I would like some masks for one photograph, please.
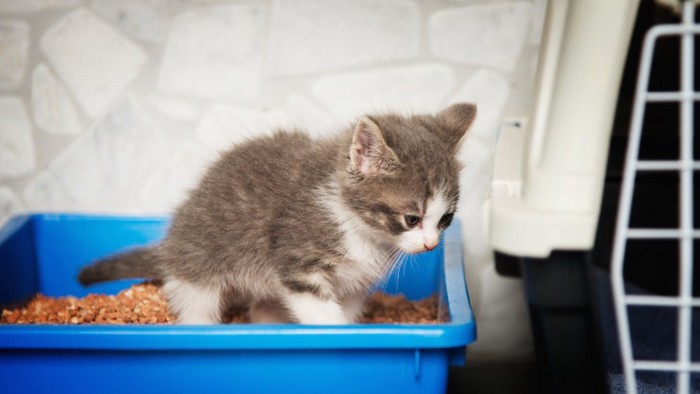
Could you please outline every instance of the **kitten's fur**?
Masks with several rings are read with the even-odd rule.
[[[166,238],[157,246],[138,249],[102,260],[81,270],[79,278],[84,285],[115,279],[141,277],[163,280],[163,288],[180,323],[201,324],[221,322],[223,312],[233,304],[248,305],[253,322],[297,322],[307,324],[340,324],[353,322],[361,311],[367,291],[389,271],[398,252],[417,253],[436,247],[441,231],[448,225],[457,206],[459,165],[455,157],[460,142],[475,117],[476,107],[470,104],[456,104],[437,114],[405,117],[392,114],[364,117],[355,126],[330,139],[315,141],[300,132],[282,132],[242,144],[225,153],[210,169],[188,199],[176,212]],[[421,221],[411,226],[406,215],[416,216]]]

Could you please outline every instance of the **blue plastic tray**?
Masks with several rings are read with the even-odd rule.
[[[48,325],[0,325],[0,386],[4,392],[92,392],[96,393],[221,392],[382,393],[445,392],[448,365],[464,363],[464,347],[475,340],[475,326],[464,279],[459,223],[455,222],[445,233],[441,245],[432,252],[416,256],[380,288],[389,293],[402,293],[413,300],[437,293],[443,306],[449,309],[450,323],[424,325],[351,325],[347,326],[245,325],[181,326],[169,325],[90,325],[70,326]],[[32,215],[14,218],[0,232],[0,305],[25,300],[37,292],[51,296],[82,295],[89,293],[75,281],[79,268],[100,257],[127,247],[155,242],[163,236],[167,223],[166,219],[72,215]],[[136,281],[121,281],[89,288],[89,292],[115,293]]]

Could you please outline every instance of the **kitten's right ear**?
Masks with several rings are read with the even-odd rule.
[[[392,172],[397,168],[399,161],[392,149],[386,143],[379,127],[375,122],[368,117],[363,117],[357,124],[353,136],[352,143],[350,149],[350,160],[349,169],[351,172],[358,173],[365,176],[370,176],[382,173],[388,174]]]
[[[443,129],[442,136],[452,148],[455,153],[459,149],[460,143],[473,123],[477,113],[477,109],[474,104],[466,103],[451,104],[451,106],[438,113],[435,117]]]

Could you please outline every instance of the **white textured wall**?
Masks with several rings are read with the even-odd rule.
[[[0,0],[0,224],[10,216],[23,211],[44,211],[149,214],[170,212],[213,158],[232,142],[282,126],[297,126],[315,135],[333,132],[359,114],[372,110],[434,111],[456,101],[476,101],[480,115],[461,155],[466,167],[462,180],[464,197],[460,208],[464,226],[467,268],[470,289],[479,324],[480,341],[472,349],[475,356],[527,354],[530,347],[519,282],[498,278],[493,271],[490,252],[481,230],[481,202],[490,189],[494,143],[504,116],[525,116],[529,108],[545,1],[281,0],[221,1],[169,0]]]

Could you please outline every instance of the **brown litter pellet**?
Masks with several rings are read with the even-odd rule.
[[[16,309],[4,309],[0,318],[0,323],[29,324],[104,324],[153,323],[170,323],[175,321],[175,317],[169,312],[167,303],[158,287],[150,283],[141,283],[133,286],[120,292],[116,295],[106,295],[90,294],[83,298],[69,297],[49,297],[39,294],[34,297],[25,307]]]
[[[422,324],[434,324],[445,320],[437,320],[440,315],[438,308],[439,304],[437,297],[433,296],[417,301],[412,301],[408,300],[402,295],[394,296],[381,293],[374,293],[369,299],[365,306],[365,312],[360,320],[360,323],[382,323],[409,324],[413,323]]]
[[[159,287],[151,283],[140,283],[132,286],[115,295],[106,295],[90,294],[83,298],[70,297],[48,297],[38,293],[25,307],[14,309],[3,309],[0,323],[9,324],[173,324],[177,319],[170,313],[167,302]],[[437,298],[433,296],[419,301],[411,301],[402,296],[393,296],[375,292],[366,303],[365,314],[359,319],[360,323],[425,324],[437,323],[439,314]],[[229,313],[231,323],[249,323],[246,310],[236,310]]]

